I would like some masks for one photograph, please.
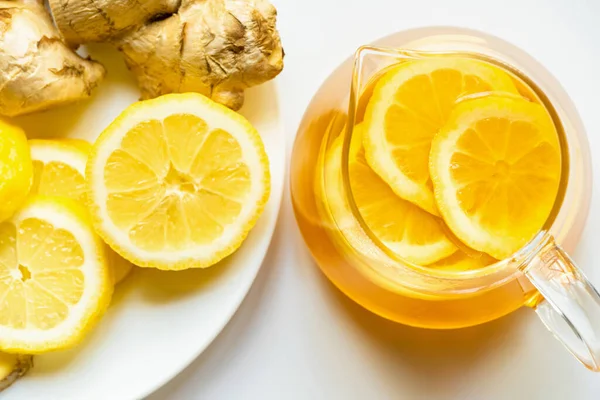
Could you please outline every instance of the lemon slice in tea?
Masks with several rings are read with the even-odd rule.
[[[357,208],[369,229],[391,250],[404,259],[417,264],[429,264],[449,256],[458,250],[445,235],[439,219],[411,203],[397,196],[381,178],[367,165],[361,138],[363,125],[357,125],[354,129],[348,163],[349,178]],[[343,136],[338,136],[328,151],[325,162],[325,191],[331,212],[341,228],[348,234],[352,234],[354,225],[359,225],[351,211],[344,188],[341,168],[342,162]],[[361,238],[354,238],[352,246],[361,247]]]
[[[486,254],[479,252],[476,254],[468,254],[461,250],[459,250],[448,257],[445,258],[429,265],[426,267],[436,270],[441,270],[451,272],[460,272],[478,270],[499,261]]]
[[[524,245],[540,230],[549,216],[557,196],[561,174],[561,155],[557,131],[549,114],[543,106],[523,99],[492,96],[461,101],[452,112],[447,122],[435,138],[432,145],[430,169],[438,207],[447,225],[459,239],[470,247],[499,259],[508,257]]]
[[[475,93],[498,92],[518,93],[509,75],[500,69],[485,62],[473,59],[456,57],[440,57],[403,62],[392,68],[379,79],[367,104],[364,122],[365,126],[364,143],[367,161],[372,168],[391,188],[397,195],[415,204],[432,214],[438,214],[434,199],[428,165],[431,142],[434,136],[446,121],[457,99]]]

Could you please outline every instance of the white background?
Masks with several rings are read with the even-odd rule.
[[[152,400],[225,399],[334,399],[367,399],[554,400],[600,400],[600,376],[583,369],[545,330],[532,311],[524,309],[497,321],[473,328],[453,331],[425,331],[393,324],[367,312],[343,296],[321,275],[304,246],[294,220],[287,187],[279,222],[270,251],[254,286],[232,321],[204,354],[174,380],[148,399]],[[286,52],[286,67],[279,79],[280,99],[285,122],[288,155],[291,151],[296,129],[305,108],[320,84],[337,65],[360,45],[398,30],[429,25],[452,25],[479,29],[501,37],[524,49],[540,61],[558,78],[574,101],[586,126],[593,156],[600,154],[600,0],[274,0],[280,14],[278,23]],[[595,284],[600,286],[600,261],[597,257],[600,231],[600,185],[596,179],[590,218],[582,240],[574,257]],[[600,162],[594,161],[595,176],[600,176]]]

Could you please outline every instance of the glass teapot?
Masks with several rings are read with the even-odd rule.
[[[321,86],[307,109],[298,131],[291,162],[291,194],[296,217],[304,239],[321,270],[345,294],[369,310],[391,320],[413,326],[440,329],[457,328],[483,323],[503,316],[525,305],[532,308],[549,329],[589,369],[600,371],[600,296],[566,253],[573,250],[581,235],[589,209],[592,183],[589,147],[583,125],[570,99],[558,82],[531,56],[507,42],[480,32],[464,29],[439,27],[403,31],[359,48],[353,57],[342,63]],[[372,93],[374,85],[388,69],[403,62],[435,57],[454,57],[475,59],[506,70],[524,95],[544,106],[552,119],[560,140],[562,163],[560,184],[552,210],[539,232],[525,245],[510,256],[479,267],[456,270],[418,265],[401,256],[383,242],[367,223],[358,206],[349,176],[349,158],[367,107],[362,100]]]

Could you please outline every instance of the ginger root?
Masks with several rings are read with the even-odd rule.
[[[48,13],[38,0],[15,0],[13,1],[0,1],[0,115],[15,116],[49,108],[53,106],[72,102],[88,97],[105,75],[105,69],[101,64],[82,58],[64,44]]]
[[[89,42],[111,41],[124,55],[127,65],[137,78],[144,99],[168,93],[194,91],[205,95],[235,110],[242,106],[244,98],[244,89],[264,82],[275,77],[283,68],[283,51],[276,27],[276,9],[266,0],[48,0],[57,26],[68,42],[73,45]]]
[[[33,364],[32,361],[32,356],[26,355],[20,355],[4,353],[0,353],[0,392],[7,388],[28,371]]]
[[[144,99],[175,92],[199,92],[235,110],[243,105],[244,89],[264,82],[275,77],[283,68],[283,51],[276,27],[276,9],[266,0],[49,0],[56,28],[40,0],[0,1],[0,115],[14,116],[41,110],[87,98],[105,75],[104,67],[97,62],[82,58],[72,50],[80,44],[91,42],[111,42],[124,54],[126,63],[137,79]]]
[[[81,44],[93,42],[105,42],[119,36],[128,30],[157,16],[175,13],[179,7],[181,0],[78,0],[49,0],[55,22],[68,44],[75,47]]]

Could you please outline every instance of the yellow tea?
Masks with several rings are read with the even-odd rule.
[[[307,109],[298,132],[292,156],[290,181],[293,205],[300,230],[319,267],[338,288],[362,306],[386,318],[409,325],[431,328],[455,328],[484,323],[527,305],[578,360],[591,370],[600,371],[600,295],[567,253],[573,250],[583,230],[591,199],[591,158],[582,122],[567,94],[550,74],[525,52],[495,37],[466,29],[435,27],[403,31],[379,40],[374,46],[363,46],[324,82]]]
[[[292,161],[292,195],[298,222],[311,251],[324,272],[339,288],[362,305],[387,318],[410,325],[438,328],[448,328],[472,325],[499,317],[538,297],[529,282],[511,278],[492,286],[484,282],[499,269],[499,260],[510,263],[510,257],[540,231],[562,199],[561,180],[568,170],[568,155],[562,148],[562,128],[558,126],[534,86],[505,65],[469,54],[455,53],[402,60],[379,70],[356,94],[356,104],[348,114],[333,110],[311,120],[310,126],[301,127],[302,137],[297,140]],[[475,287],[453,290],[454,278],[472,276]]]

